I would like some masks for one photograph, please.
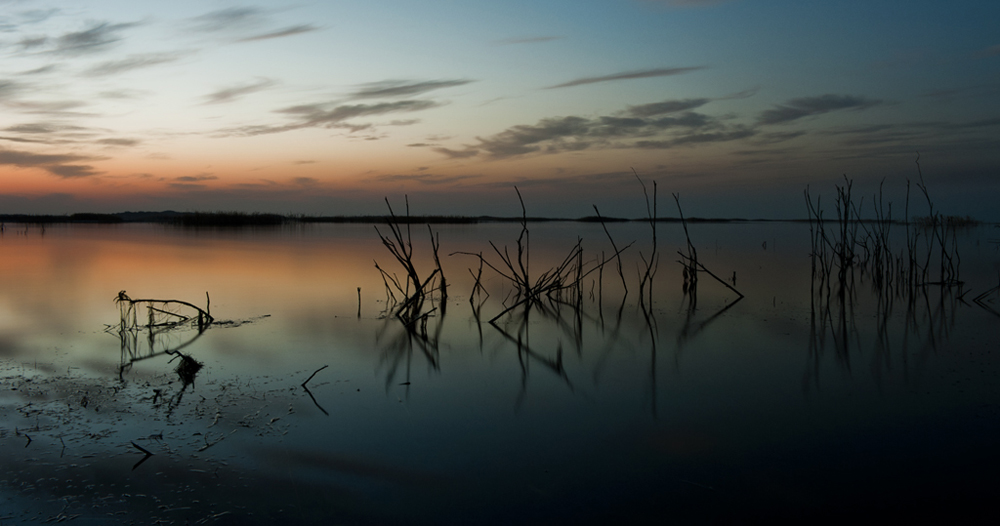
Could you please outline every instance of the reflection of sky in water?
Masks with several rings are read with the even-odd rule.
[[[908,311],[904,300],[883,320],[863,283],[848,328],[847,351],[828,327],[812,333],[807,224],[690,225],[701,261],[721,277],[737,276],[737,287],[748,297],[723,311],[736,296],[707,277],[700,278],[698,310],[688,315],[675,252],[684,245],[679,226],[666,224],[658,231],[661,254],[651,326],[636,305],[638,252],[649,253],[646,225],[609,224],[618,246],[638,240],[624,255],[630,293],[621,307],[621,279],[609,264],[602,287],[585,280],[583,310],[533,311],[526,322],[508,315],[494,325],[476,323],[468,302],[475,257],[443,257],[451,292],[446,315],[428,319],[432,334],[440,324],[439,345],[424,352],[395,319],[381,319],[385,297],[373,258],[391,272],[396,267],[370,225],[319,225],[293,229],[183,231],[155,226],[50,227],[0,239],[0,357],[4,362],[3,448],[22,456],[20,430],[34,425],[23,404],[61,404],[58,414],[36,413],[54,424],[39,427],[32,446],[57,467],[58,437],[72,443],[70,456],[96,450],[131,467],[128,442],[161,431],[172,449],[150,460],[154,472],[190,457],[265,481],[347,492],[351,502],[311,503],[368,524],[398,520],[505,523],[517,517],[582,519],[692,517],[737,517],[742,512],[795,516],[848,498],[867,510],[942,493],[958,479],[973,502],[982,483],[971,463],[997,467],[997,457],[987,445],[998,439],[997,317],[970,302],[940,301],[935,291]],[[245,323],[212,327],[185,351],[206,365],[169,418],[150,398],[153,388],[174,395],[181,387],[166,356],[139,361],[125,374],[127,389],[116,383],[120,341],[103,327],[118,322],[113,297],[123,288],[134,298],[184,299],[203,306],[208,290],[215,319]],[[599,224],[548,224],[531,226],[533,272],[557,263],[581,235],[587,260],[612,250]],[[443,252],[481,252],[495,262],[488,240],[513,248],[518,225],[437,226]],[[963,274],[972,297],[994,285],[997,257],[983,229],[963,234]],[[482,306],[483,321],[499,312],[510,288],[485,269],[490,296]],[[430,270],[427,227],[413,225],[414,245],[420,271]],[[88,413],[75,406],[84,391],[105,406],[104,414]],[[161,344],[178,346],[197,333],[177,331]],[[308,385],[316,405],[298,385],[325,364]],[[88,460],[83,477],[107,467]],[[33,394],[24,375],[45,386]],[[106,440],[90,437],[98,429],[111,429]],[[362,288],[361,318],[357,317],[357,286]],[[3,464],[18,467],[18,455]]]

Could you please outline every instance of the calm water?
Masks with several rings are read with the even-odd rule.
[[[484,268],[485,295],[471,297],[478,259],[451,252],[480,252],[495,265],[501,264],[488,242],[514,249],[519,225],[436,226],[450,295],[427,319],[426,331],[415,334],[387,313],[387,294],[375,265],[403,274],[370,225],[335,225],[243,230],[183,230],[153,225],[28,227],[6,224],[0,248],[0,525],[67,520],[89,524],[271,524],[470,524],[737,523],[767,520],[839,521],[853,518],[970,517],[993,506],[1000,455],[1000,295],[971,300],[998,284],[1000,231],[990,226],[967,230],[958,235],[965,295],[931,286],[912,303],[900,298],[886,309],[859,276],[854,299],[843,309],[812,301],[808,224],[691,224],[701,263],[744,293],[744,300],[708,276],[701,276],[695,310],[684,295],[677,253],[685,244],[679,225],[660,225],[652,310],[639,308],[638,267],[651,250],[648,226],[609,224],[617,246],[637,242],[622,254],[628,295],[613,263],[583,279],[580,305],[546,304],[485,323],[513,302],[510,282]],[[180,299],[209,308],[217,321],[199,335],[195,326],[122,338],[115,296],[124,289],[131,298]],[[613,250],[599,224],[531,224],[530,272],[534,276],[559,263],[580,236],[586,264]],[[412,227],[417,267],[425,277],[433,267],[426,225]],[[179,347],[203,365],[190,385],[176,372],[180,359],[157,351]]]

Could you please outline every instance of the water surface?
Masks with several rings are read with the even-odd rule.
[[[1000,259],[990,226],[959,232],[963,290],[926,286],[919,295],[882,302],[860,274],[847,305],[816,301],[811,271],[809,225],[789,223],[692,224],[689,229],[701,262],[744,294],[744,298],[703,274],[695,305],[683,291],[678,251],[686,248],[679,225],[659,226],[657,275],[640,305],[639,273],[653,249],[648,224],[608,224],[622,255],[625,287],[614,263],[583,278],[577,299],[514,310],[491,324],[486,321],[514,302],[511,283],[486,267],[482,282],[489,295],[472,294],[478,258],[451,252],[482,252],[491,263],[502,266],[489,241],[516,254],[517,224],[434,225],[450,295],[443,304],[435,297],[423,331],[410,330],[395,317],[375,262],[391,273],[403,274],[371,225],[317,225],[255,229],[177,229],[158,225],[6,227],[0,243],[0,520],[27,523],[69,519],[96,524],[202,523],[245,524],[564,524],[626,522],[736,523],[778,519],[816,521],[858,518],[974,517],[993,501],[1000,434],[999,296],[971,300],[996,285]],[[133,298],[181,299],[209,309],[216,321],[200,334],[195,326],[123,339],[115,297],[123,290]],[[580,237],[587,267],[614,251],[600,225],[580,223],[530,224],[530,276],[558,265]],[[426,276],[434,269],[427,226],[412,226],[416,266]],[[203,365],[190,385],[177,374],[178,357],[157,352],[179,348]]]

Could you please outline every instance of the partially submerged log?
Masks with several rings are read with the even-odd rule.
[[[171,299],[131,299],[123,289],[118,294],[115,301],[119,306],[121,317],[121,329],[170,328],[197,321],[197,326],[200,332],[215,320],[210,313],[210,298],[206,292],[206,306],[205,310],[187,301]],[[145,308],[144,324],[139,323],[139,312]]]

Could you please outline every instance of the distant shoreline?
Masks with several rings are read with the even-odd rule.
[[[611,223],[636,222],[649,222],[648,218],[631,218],[589,216],[577,218],[498,216],[395,216],[385,215],[315,216],[233,212],[185,212],[164,211],[160,212],[125,212],[109,214],[81,213],[62,215],[0,214],[0,223],[29,224],[108,224],[139,223],[164,224],[186,227],[220,227],[275,226],[295,224],[332,223],[383,224],[390,220],[399,223],[422,224],[458,224],[517,223],[525,219],[530,223],[556,222]],[[689,217],[684,219],[689,223],[741,223],[762,222],[785,223],[808,223],[810,219],[714,218]],[[947,217],[948,222],[956,226],[973,226],[985,223],[968,217]],[[656,223],[680,223],[682,219],[675,217],[656,218]],[[918,225],[928,218],[913,218],[911,222]],[[872,223],[877,220],[862,219],[858,223]],[[902,220],[892,220],[893,224],[907,224]]]

